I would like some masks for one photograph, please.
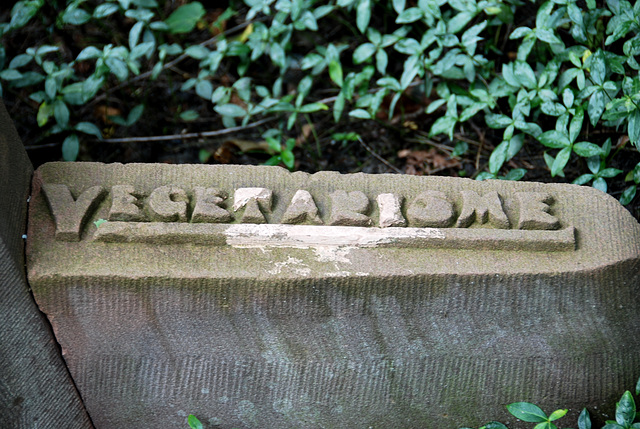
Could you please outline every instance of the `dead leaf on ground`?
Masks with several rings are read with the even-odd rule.
[[[398,158],[406,158],[405,174],[413,175],[429,175],[450,168],[459,168],[461,165],[459,160],[450,158],[448,155],[443,154],[434,148],[427,150],[413,150],[405,149],[398,152]]]
[[[223,142],[223,144],[214,152],[213,156],[216,161],[223,164],[231,163],[236,152],[250,152],[254,151],[263,152],[273,155],[273,150],[271,149],[266,141],[256,141],[237,139],[231,139]]]
[[[120,109],[103,105],[97,105],[94,110],[94,117],[101,121],[105,124],[109,125],[113,124],[109,117],[114,116],[118,116],[122,114],[122,112]]]

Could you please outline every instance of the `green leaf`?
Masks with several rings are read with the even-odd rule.
[[[43,102],[39,107],[37,115],[37,123],[39,127],[43,127],[47,123],[49,118],[53,112],[53,109],[51,105],[45,102]]]
[[[360,119],[371,119],[372,117],[370,113],[363,109],[356,109],[349,112],[349,116]]]
[[[343,74],[342,67],[340,62],[334,60],[329,63],[329,75],[331,79],[338,87],[342,87],[343,83]]]
[[[144,104],[140,104],[132,108],[126,120],[127,126],[131,126],[132,125],[139,120],[142,115],[144,111]]]
[[[453,137],[453,131],[455,126],[457,122],[456,118],[449,116],[443,116],[435,121],[430,130],[428,135],[432,136],[440,134],[444,134],[448,135],[451,140]]]
[[[544,132],[544,133],[538,136],[538,140],[544,145],[548,147],[555,148],[564,148],[570,146],[570,142],[567,135],[555,130]]]
[[[638,163],[634,169],[634,180],[636,183],[640,183],[640,163]],[[639,378],[636,385],[635,390],[635,394],[640,396],[640,378]],[[636,175],[638,176],[636,179]]]
[[[118,5],[111,3],[105,3],[97,6],[93,13],[93,17],[97,19],[101,19],[111,15],[119,10]]]
[[[566,147],[559,152],[555,159],[551,168],[551,176],[554,177],[563,173],[563,169],[567,164],[569,160],[571,153],[571,147]]]
[[[283,150],[280,155],[281,157],[282,162],[284,163],[286,167],[290,169],[290,170],[293,169],[295,160],[294,155],[291,150]]]
[[[54,78],[50,76],[46,78],[45,83],[45,92],[46,96],[50,99],[54,99],[57,93],[57,86],[55,78]]]
[[[521,168],[517,168],[510,171],[509,171],[505,177],[506,180],[514,181],[518,181],[524,177],[526,173],[526,169]]]
[[[88,134],[93,135],[99,139],[102,140],[102,135],[99,129],[95,124],[88,122],[79,122],[74,128],[75,130]]]
[[[62,21],[67,24],[77,25],[81,25],[87,22],[91,19],[91,15],[87,12],[82,9],[80,9],[76,3],[72,3],[65,11],[62,17]]]
[[[205,15],[205,10],[202,4],[198,1],[190,3],[181,6],[172,13],[164,22],[169,28],[169,32],[174,34],[181,33],[189,33],[194,29],[197,23]]]
[[[63,161],[75,161],[79,152],[79,140],[76,134],[72,134],[63,141],[62,148]]]
[[[311,103],[303,106],[299,109],[300,114],[301,113],[310,113],[318,111],[327,110],[329,109],[328,106],[322,103]]]
[[[512,124],[513,120],[506,115],[498,114],[485,114],[485,120],[488,126],[495,129],[504,128]]]
[[[630,141],[638,148],[640,145],[640,110],[635,109],[628,119],[628,133]]]
[[[623,192],[623,193],[620,198],[620,203],[623,205],[628,205],[634,198],[636,194],[637,189],[637,185],[633,185],[629,187]],[[584,429],[580,427],[579,427],[579,429]],[[590,427],[589,427],[585,429],[590,429]]]
[[[613,168],[606,168],[599,173],[600,177],[611,178],[623,173],[623,171],[619,169]]]
[[[398,14],[402,13],[405,7],[405,0],[393,0],[392,4],[394,9]]]
[[[76,61],[83,61],[83,60],[99,58],[102,56],[102,51],[93,46],[89,46],[85,48],[79,53],[79,54],[76,59]]]
[[[622,426],[629,427],[633,422],[635,418],[636,412],[635,403],[633,397],[629,391],[626,391],[620,400],[616,405],[616,422]]]
[[[30,55],[24,54],[20,54],[15,57],[10,61],[9,68],[12,69],[16,69],[24,66],[28,64],[34,58]]]
[[[480,428],[481,429],[509,429],[505,425],[499,422],[490,422]]]
[[[365,43],[356,48],[353,54],[353,61],[355,64],[359,64],[369,59],[376,51],[376,47],[371,43]]]
[[[601,155],[603,151],[599,146],[589,142],[580,142],[573,145],[573,151],[577,154],[582,157],[588,157],[597,156]]]
[[[61,100],[56,100],[54,103],[54,116],[58,125],[63,129],[67,127],[68,125],[70,113],[68,108],[65,103]]]
[[[606,193],[607,191],[607,184],[604,178],[600,177],[599,177],[594,180],[592,187]]]
[[[203,425],[202,424],[195,416],[190,414],[188,417],[188,424],[190,427],[190,429],[203,429]]]
[[[568,409],[561,409],[553,412],[549,417],[549,421],[554,421],[559,419],[566,415],[568,411]]]
[[[113,57],[108,57],[105,62],[108,67],[113,74],[121,81],[127,80],[128,75],[128,70],[127,66],[124,61]]]
[[[213,107],[216,112],[223,116],[236,117],[242,117],[246,115],[246,111],[241,107],[235,104],[230,103],[223,105]]]
[[[401,24],[406,24],[414,22],[422,18],[423,14],[422,10],[416,7],[411,7],[413,8],[406,9],[402,12],[401,12],[396,20],[396,23]]]
[[[8,29],[16,29],[25,26],[44,4],[44,1],[18,1],[13,7],[11,13],[11,20]]]
[[[386,53],[383,49],[379,49],[376,53],[376,67],[379,73],[383,74],[383,76],[386,72],[386,70],[388,62],[388,57]]]
[[[570,123],[569,130],[569,141],[574,142],[578,136],[581,130],[583,122],[584,116],[583,109],[579,108]]]
[[[107,222],[107,220],[103,219],[98,219],[98,220],[93,222],[97,228],[101,227],[99,226]]]
[[[199,118],[199,113],[194,110],[186,110],[180,114],[180,119],[187,122],[193,121]]]
[[[359,0],[356,11],[356,23],[357,27],[361,33],[365,33],[368,27],[370,20],[372,7],[371,0]]]
[[[274,64],[281,68],[284,68],[286,61],[286,56],[285,52],[283,48],[280,44],[276,43],[272,43],[270,46],[269,53],[271,59]]]
[[[213,86],[211,82],[207,80],[202,80],[198,81],[195,87],[195,91],[198,96],[207,100],[210,100],[212,96],[213,92]]]
[[[514,72],[517,80],[522,85],[529,89],[533,89],[537,87],[537,82],[535,74],[533,70],[529,64],[523,61],[516,61],[514,68]]]
[[[489,162],[489,170],[493,175],[497,174],[504,163],[506,159],[509,142],[504,141],[498,145],[493,151],[490,157]]]
[[[194,45],[189,47],[185,50],[185,54],[195,59],[201,60],[207,57],[211,52],[210,50],[203,46],[199,45]]]
[[[410,38],[405,38],[398,41],[394,46],[397,51],[407,55],[417,55],[423,52],[420,44],[417,40]]]
[[[572,183],[578,185],[584,185],[592,180],[593,180],[594,176],[593,174],[583,174],[574,180]]]

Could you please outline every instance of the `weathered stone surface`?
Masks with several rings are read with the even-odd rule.
[[[25,277],[24,266],[23,236],[26,230],[26,212],[32,168],[19,138],[2,102],[0,101],[0,332],[0,428],[87,428],[92,427],[57,348],[52,334],[31,296]]]
[[[584,406],[599,410],[614,403],[640,376],[640,226],[614,199],[594,189],[577,186],[382,175],[320,173],[311,175],[267,167],[70,164],[53,163],[41,167],[35,174],[29,219],[28,274],[37,302],[50,319],[74,379],[97,428],[120,428],[139,420],[149,427],[182,427],[191,412],[214,427],[333,428],[455,428],[500,419],[520,426],[504,412],[504,404],[523,400],[535,402],[548,410],[568,406],[575,417]],[[65,185],[75,200],[96,186],[105,191],[92,209],[80,214],[77,202],[66,212],[52,213],[48,185]],[[122,213],[143,213],[145,218],[125,221],[109,217],[115,204]],[[55,232],[80,219],[79,239]],[[174,215],[171,222],[157,222],[156,212],[166,205]],[[205,201],[211,212],[194,209]],[[163,192],[159,205],[150,197]]]

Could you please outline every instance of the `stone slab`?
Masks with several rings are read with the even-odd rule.
[[[0,102],[0,221],[0,427],[13,429],[22,428],[90,428],[91,425],[57,347],[55,340],[46,320],[39,311],[27,285],[24,264],[24,244],[23,235],[26,231],[26,213],[32,169],[21,142],[2,101]]]
[[[97,428],[119,428],[140,420],[150,427],[182,427],[191,412],[213,427],[335,428],[350,427],[456,428],[498,419],[519,427],[503,410],[506,403],[527,400],[549,409],[569,407],[574,418],[585,405],[596,411],[612,404],[637,380],[640,364],[640,225],[613,198],[591,188],[563,185],[385,175],[289,172],[276,167],[54,163],[41,166],[34,175],[27,245],[29,279],[37,301],[50,320],[73,377]]]

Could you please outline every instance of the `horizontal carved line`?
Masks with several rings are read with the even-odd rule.
[[[390,228],[331,226],[264,224],[165,223],[161,222],[106,222],[100,225],[93,237],[94,241],[114,243],[187,244],[244,247],[277,247],[304,248],[325,246],[378,247],[420,248],[435,248],[481,250],[546,251],[575,251],[575,232],[573,227],[553,231],[545,230],[517,230],[493,229],[388,227]]]

